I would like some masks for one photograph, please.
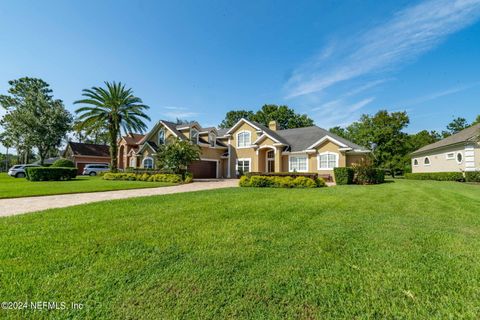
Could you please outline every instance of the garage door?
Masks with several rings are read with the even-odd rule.
[[[217,162],[215,161],[207,161],[199,160],[191,163],[189,167],[189,171],[192,173],[194,178],[199,179],[212,178],[216,178],[217,176]]]

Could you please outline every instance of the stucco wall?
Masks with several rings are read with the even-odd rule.
[[[435,150],[412,157],[411,161],[412,167],[412,172],[416,173],[427,172],[450,172],[465,171],[466,167],[466,145],[457,145]],[[479,157],[480,159],[480,152],[477,144],[473,151],[475,161],[477,170],[480,168]],[[462,162],[457,162],[457,153],[462,154]],[[447,159],[447,154],[454,153],[453,159]],[[430,161],[430,165],[424,164],[424,160],[428,157]],[[418,165],[413,164],[416,158],[418,161]]]

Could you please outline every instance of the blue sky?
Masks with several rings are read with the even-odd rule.
[[[72,102],[80,98],[82,89],[114,80],[124,82],[151,107],[149,113],[153,121],[180,118],[197,120],[206,126],[219,124],[228,110],[242,108],[255,110],[265,103],[286,104],[314,119],[317,125],[327,128],[350,123],[364,113],[373,113],[380,109],[407,110],[412,121],[407,131],[414,132],[424,129],[442,130],[453,117],[462,116],[472,121],[480,111],[480,0],[461,1],[264,1],[28,1],[1,1],[0,8],[0,67],[0,93],[6,93],[8,80],[24,76],[40,77],[50,83],[56,97],[62,99],[69,110],[74,110]]]

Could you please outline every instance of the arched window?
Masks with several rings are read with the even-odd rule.
[[[249,131],[243,131],[237,134],[237,147],[241,147],[239,148],[245,147],[249,147],[251,144],[251,135]]]
[[[339,158],[337,153],[329,152],[325,152],[318,155],[318,170],[333,170],[333,168],[338,167],[338,162]]]
[[[143,159],[143,168],[149,169],[153,169],[154,163],[153,158],[149,157],[147,157]]]
[[[190,131],[190,139],[192,143],[197,144],[198,144],[198,130],[194,129],[193,127]]]
[[[158,136],[158,145],[162,145],[165,144],[165,130],[163,129],[159,131]]]
[[[211,147],[215,147],[216,143],[216,137],[215,133],[211,132],[209,135],[209,143]]]
[[[430,159],[427,157],[425,157],[424,160],[424,165],[430,165]]]
[[[129,166],[133,168],[137,167],[136,166],[136,157],[132,157],[130,158],[130,162]]]
[[[463,159],[463,157],[462,153],[458,152],[456,156],[457,163],[460,163],[458,164],[462,163]]]
[[[413,163],[414,166],[418,166],[419,165],[418,160],[419,159],[415,159],[414,158]]]

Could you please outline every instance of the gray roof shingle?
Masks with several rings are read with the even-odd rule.
[[[480,134],[480,123],[475,125],[474,125],[463,130],[446,138],[431,144],[425,146],[411,153],[413,155],[421,153],[435,149],[459,143],[474,141]]]

